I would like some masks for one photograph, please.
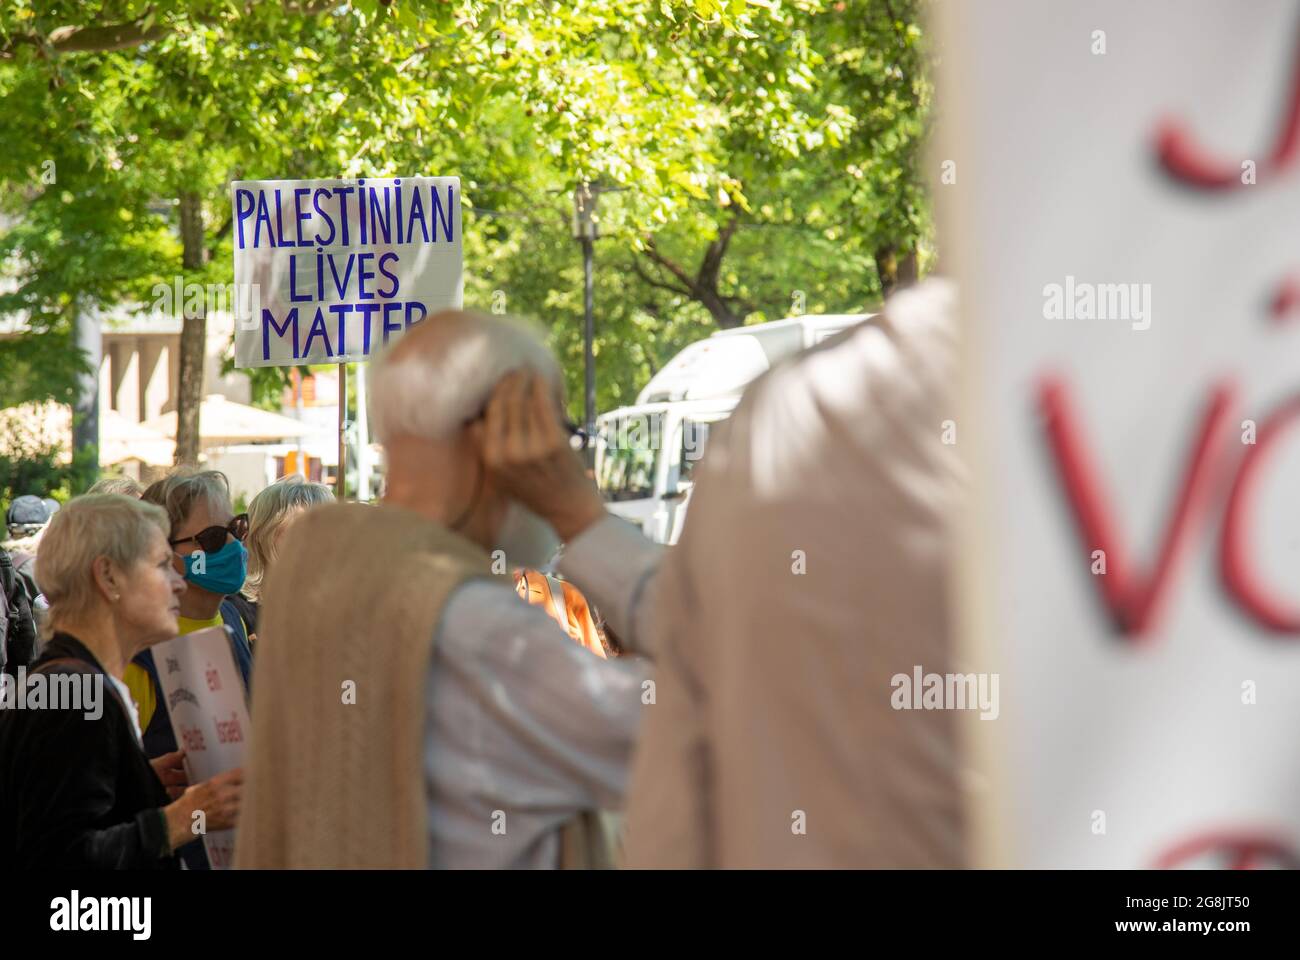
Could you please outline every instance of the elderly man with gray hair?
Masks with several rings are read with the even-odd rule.
[[[247,799],[241,821],[236,861],[241,867],[555,867],[572,861],[571,825],[593,809],[620,808],[645,692],[646,663],[636,658],[604,660],[573,644],[545,613],[517,598],[510,571],[545,564],[561,541],[567,544],[558,568],[594,601],[633,653],[647,635],[641,600],[660,553],[631,526],[609,515],[573,448],[563,420],[560,371],[536,332],[512,318],[448,311],[415,326],[374,368],[370,413],[386,454],[387,480],[384,505],[336,504],[316,508],[289,531],[263,589]]]

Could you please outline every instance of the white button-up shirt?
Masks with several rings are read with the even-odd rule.
[[[493,581],[472,579],[451,595],[438,627],[428,683],[425,769],[431,865],[448,868],[552,868],[559,864],[559,829],[582,810],[621,809],[650,666],[641,656],[604,660],[575,644],[544,611],[521,600],[507,585]],[[597,607],[629,651],[649,655],[648,605],[640,602],[662,551],[627,523],[609,515],[569,543],[557,568]]]

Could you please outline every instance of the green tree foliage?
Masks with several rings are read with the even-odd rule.
[[[33,433],[18,423],[0,423],[0,509],[6,509],[15,497],[29,494],[64,501],[88,488],[98,476],[99,468],[93,448],[77,451],[69,462],[64,462],[60,447]],[[7,539],[7,534],[0,527],[0,540]]]
[[[581,406],[581,259],[569,227],[574,187],[586,181],[617,190],[601,196],[596,287],[599,406],[624,404],[679,347],[720,327],[808,312],[862,311],[914,272],[931,231],[918,154],[930,100],[918,0],[597,0],[524,4],[390,0],[12,0],[0,12],[0,182],[4,182],[0,247],[11,286],[0,289],[0,314],[22,311],[69,363],[60,376],[27,377],[27,383],[71,383],[75,354],[66,341],[76,309],[133,299],[149,304],[157,282],[229,283],[230,179],[458,174],[465,193],[466,304],[532,315],[546,323],[566,366],[574,408]],[[199,195],[204,229],[202,266],[183,270],[176,209],[186,192]],[[284,373],[254,372],[256,396],[273,405]]]

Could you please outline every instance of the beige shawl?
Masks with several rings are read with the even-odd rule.
[[[490,557],[479,546],[418,515],[395,507],[337,504],[315,509],[292,527],[264,588],[253,689],[252,730],[235,864],[241,868],[421,868],[428,865],[427,813],[422,774],[427,679],[436,627],[450,593],[466,578],[491,575]]]

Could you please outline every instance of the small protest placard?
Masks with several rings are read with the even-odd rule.
[[[186,753],[186,769],[191,784],[200,783],[216,775],[244,764],[245,740],[251,728],[243,686],[224,627],[211,627],[159,644],[153,648],[155,663],[177,743]],[[204,833],[204,846],[213,869],[227,869],[232,865],[235,846],[235,830]]]
[[[392,179],[235,181],[232,186],[235,299],[235,363],[239,368],[362,361],[414,324],[443,309],[461,307],[463,291],[460,181],[456,178],[405,177]]]

